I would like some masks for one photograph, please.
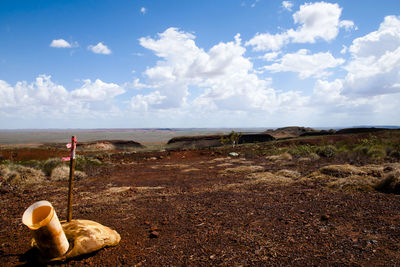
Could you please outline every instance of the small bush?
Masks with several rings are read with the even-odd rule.
[[[79,155],[76,156],[75,165],[76,163],[75,168],[77,170],[83,170],[89,166],[98,166],[102,164],[103,163],[99,160],[91,157],[87,157]]]
[[[295,156],[306,156],[316,152],[316,148],[310,145],[306,144],[307,145],[299,145],[291,147],[288,152],[292,155]]]
[[[42,169],[46,175],[46,176],[50,176],[53,170],[54,169],[59,166],[64,164],[65,163],[61,161],[61,158],[51,158],[47,160],[43,163]]]
[[[383,147],[373,146],[368,150],[367,154],[369,157],[377,159],[386,157],[386,151]]]
[[[319,147],[317,150],[317,154],[322,157],[331,158],[335,156],[337,151],[336,147],[332,145],[325,145],[327,146]]]
[[[389,173],[379,182],[375,185],[375,189],[382,192],[389,193],[400,194],[400,171],[396,170]]]
[[[1,183],[6,183],[12,185],[17,185],[22,186],[41,182],[45,180],[45,174],[40,170],[15,164],[10,164],[8,165],[4,165],[0,167],[0,174],[3,178]]]
[[[58,181],[67,180],[69,179],[69,174],[70,170],[68,166],[66,166],[62,165],[55,168],[51,173],[50,179],[54,181]],[[84,172],[80,171],[75,171],[74,174],[74,179],[79,180],[86,178],[87,176]]]

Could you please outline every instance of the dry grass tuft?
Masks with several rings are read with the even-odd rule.
[[[1,183],[6,183],[11,185],[22,186],[43,182],[46,178],[44,173],[40,170],[20,165],[10,164],[6,166],[0,166],[0,174],[3,178]]]
[[[220,167],[227,167],[232,166],[235,164],[229,163],[222,163],[215,166]]]
[[[374,186],[378,180],[377,178],[370,176],[366,176],[353,175],[343,178],[339,178],[335,180],[328,183],[327,186],[332,189],[334,189],[346,191],[372,191],[374,190]]]
[[[182,169],[190,167],[188,164],[166,164],[161,166],[163,166],[163,167],[175,169]]]
[[[189,169],[185,169],[181,170],[182,173],[195,172],[200,171],[200,169],[196,168],[187,168]]]
[[[247,176],[247,178],[251,179],[251,183],[262,183],[260,182],[279,184],[288,184],[294,182],[294,181],[292,178],[276,174],[272,174],[271,172],[261,172],[257,173],[253,173]]]
[[[221,172],[225,174],[230,173],[249,173],[258,172],[264,170],[264,167],[255,165],[251,166],[240,166],[232,168],[228,168],[222,171]]]
[[[284,161],[284,160],[288,161],[292,160],[292,155],[286,152],[284,153],[283,153],[279,155],[277,155],[267,156],[266,159],[273,161]]]
[[[282,169],[275,173],[275,175],[281,176],[289,178],[296,178],[300,177],[301,174],[298,172],[294,170],[292,170]]]
[[[395,170],[385,175],[385,177],[375,185],[375,189],[382,192],[389,193],[400,194],[400,172],[399,170]]]
[[[345,165],[331,165],[323,167],[320,170],[321,173],[324,174],[335,177],[345,177],[353,175],[366,175],[366,172],[364,171],[360,168],[347,164],[343,164]]]
[[[70,170],[68,166],[62,165],[53,169],[50,176],[50,179],[54,181],[68,180],[69,178],[69,174]],[[87,176],[84,172],[75,170],[74,174],[74,178],[78,180],[80,180],[86,178]]]

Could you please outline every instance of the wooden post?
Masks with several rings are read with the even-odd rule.
[[[67,222],[70,222],[72,218],[72,209],[73,189],[73,182],[74,174],[75,164],[76,136],[72,136],[71,141],[71,145],[70,164],[69,183],[68,203],[67,210]]]

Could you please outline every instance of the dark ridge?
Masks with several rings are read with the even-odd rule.
[[[291,137],[297,137],[302,135],[302,134],[315,132],[319,132],[319,131],[312,128],[306,127],[292,126],[288,126],[290,127],[285,127],[279,128],[272,130],[272,129],[265,131],[264,132],[264,133],[272,135],[274,138],[279,139]]]
[[[257,133],[255,134],[243,134],[239,139],[239,144],[250,143],[264,142],[271,141],[275,140],[275,139],[272,135],[264,133]]]
[[[366,133],[375,132],[388,130],[390,129],[382,128],[376,128],[373,127],[369,128],[348,128],[342,129],[337,131],[336,134],[349,134]]]
[[[133,148],[131,147],[139,148],[143,147],[143,145],[137,142],[130,140],[95,140],[97,141],[85,142],[77,143],[77,147],[84,147],[99,144],[103,143],[104,144],[109,144],[113,145],[117,148]]]
[[[300,137],[311,136],[316,136],[331,135],[336,133],[336,131],[332,129],[330,130],[324,130],[312,132],[307,132],[300,134]]]
[[[220,140],[221,138],[221,136],[226,136],[224,135],[202,135],[200,136],[187,136],[175,137],[171,139],[167,142],[167,144],[171,144],[179,142],[186,142],[208,140]]]
[[[200,148],[215,147],[222,146],[221,137],[227,138],[229,135],[205,135],[201,136],[189,136],[175,137],[169,140],[167,144],[169,147],[169,149],[191,149]],[[238,143],[240,144],[261,142],[265,142],[275,140],[274,136],[264,133],[260,133],[256,134],[242,134],[239,139]]]

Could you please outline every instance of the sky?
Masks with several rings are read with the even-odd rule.
[[[315,127],[343,127],[361,125],[400,125],[400,5],[397,0],[307,1],[243,0],[208,0],[198,1],[176,0],[89,0],[85,1],[71,0],[0,0],[0,129],[95,128],[262,127],[266,128],[293,125]]]

